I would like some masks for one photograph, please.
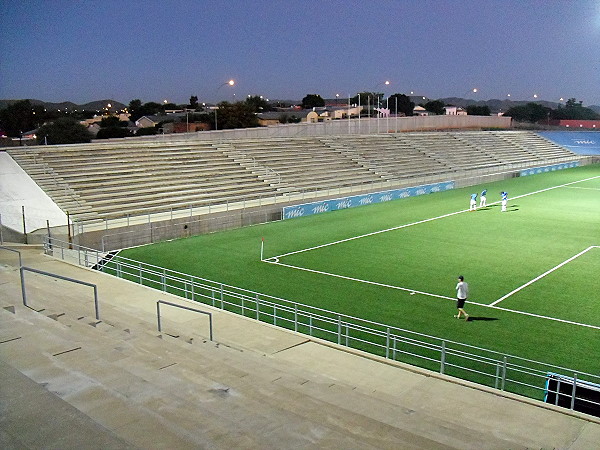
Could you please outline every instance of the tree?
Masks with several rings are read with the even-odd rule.
[[[511,108],[503,114],[506,116],[512,117],[515,121],[522,122],[528,122],[535,123],[548,118],[548,115],[551,111],[551,109],[543,106],[536,103],[531,102],[524,105],[516,106]]]
[[[44,108],[40,105],[34,105],[28,100],[24,100],[16,102],[4,109],[0,111],[0,126],[7,135],[11,137],[20,137],[22,133],[35,129],[44,122],[45,118]]]
[[[138,99],[130,101],[129,105],[128,110],[130,114],[130,120],[134,122],[143,116],[154,115],[164,110],[163,105],[153,102],[149,102],[144,104]]]
[[[256,127],[259,125],[257,116],[251,108],[244,102],[238,102],[234,104],[227,102],[223,102],[218,105],[219,107],[216,113],[217,117],[218,128],[221,129],[245,128]]]
[[[50,145],[61,144],[87,143],[91,141],[92,136],[84,125],[81,124],[75,119],[67,117],[57,118],[53,123],[46,124],[39,128],[37,132],[37,139],[38,143],[42,144],[46,143]]]
[[[191,95],[189,104],[190,108],[195,110],[198,109],[199,104],[198,103],[198,97],[196,96],[192,96]]]
[[[244,102],[255,112],[264,112],[274,110],[262,96],[249,96]]]
[[[109,117],[104,117],[101,119],[100,126],[101,128],[116,127],[127,127],[128,123],[128,122],[124,121],[120,121],[118,117],[116,116],[107,116]]]
[[[428,111],[438,115],[444,115],[445,111],[444,107],[445,105],[443,101],[439,100],[433,100],[435,101],[430,101],[424,104],[423,107]]]
[[[315,107],[321,107],[325,106],[325,102],[324,100],[320,95],[316,94],[307,94],[302,100],[302,107],[305,109],[311,109]]]
[[[411,101],[409,97],[403,94],[396,93],[389,97],[389,105],[390,111],[398,112],[398,114],[403,114],[406,116],[412,116],[415,105],[415,103]]]
[[[596,120],[600,118],[600,115],[593,111],[592,109],[583,107],[581,101],[578,102],[575,98],[571,98],[566,101],[565,108],[559,105],[558,109],[552,111],[550,115],[552,119],[565,120]]]
[[[350,99],[350,104],[359,104],[362,106],[367,107],[370,105],[375,105],[382,100],[384,93],[364,92],[360,92],[355,96]]]
[[[485,116],[490,116],[491,112],[489,106],[486,105],[482,106],[472,105],[468,105],[466,109],[468,115]]]
[[[131,135],[130,131],[127,128],[112,126],[111,127],[101,128],[96,135],[96,139],[122,138],[127,137]]]

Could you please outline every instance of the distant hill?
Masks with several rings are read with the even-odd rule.
[[[48,110],[52,111],[57,110],[75,110],[100,111],[108,106],[108,104],[111,104],[111,111],[118,111],[127,107],[126,105],[114,100],[109,99],[93,101],[85,104],[79,105],[72,102],[64,102],[58,103],[46,102],[36,99],[29,99],[32,104],[41,105]],[[25,99],[5,99],[0,101],[0,109],[3,109],[12,104]]]
[[[591,109],[595,112],[599,114],[600,114],[600,105],[592,105],[587,107],[590,109]]]

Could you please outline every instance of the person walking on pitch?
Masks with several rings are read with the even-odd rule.
[[[477,193],[472,193],[474,194],[471,194],[469,211],[473,211],[476,210],[476,205]]]
[[[486,200],[487,189],[485,189],[481,192],[480,197],[480,207],[486,207],[487,205],[487,198]]]
[[[469,316],[464,309],[465,302],[468,296],[468,283],[464,282],[464,278],[462,275],[458,277],[458,282],[456,286],[457,294],[457,308],[458,314],[453,317],[460,319],[461,315],[464,315],[466,321],[469,319]]]
[[[501,212],[506,212],[507,210],[508,193],[505,191],[503,191],[499,194],[501,194]]]

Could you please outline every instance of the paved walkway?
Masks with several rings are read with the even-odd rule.
[[[330,448],[498,449],[539,448],[583,449],[597,448],[600,441],[600,420],[381,359],[361,355],[290,332],[201,305],[195,306],[214,313],[214,342],[208,340],[208,320],[174,308],[164,310],[163,333],[156,331],[156,299],[162,299],[190,305],[187,301],[42,255],[40,248],[28,248],[21,251],[26,266],[90,282],[98,286],[101,320],[94,319],[92,288],[26,272],[28,304],[39,312],[22,306],[17,255],[0,248],[0,447],[4,449],[37,448]]]

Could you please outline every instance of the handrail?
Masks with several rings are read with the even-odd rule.
[[[94,293],[95,315],[96,320],[100,320],[99,311],[98,293],[97,286],[94,284],[68,277],[57,274],[36,269],[24,266],[20,266],[20,272],[22,293],[23,305],[30,308],[27,302],[25,281],[24,272],[27,271],[39,274],[56,278],[74,283],[88,286],[93,287]]]
[[[212,313],[196,309],[181,305],[166,301],[162,300],[158,300],[156,306],[157,304],[157,311],[158,331],[162,332],[161,320],[160,309],[160,304],[164,304],[182,309],[199,313],[204,314],[209,316],[209,325],[210,341],[214,340],[213,339],[213,330]]]
[[[18,254],[19,262],[19,267],[22,267],[22,259],[21,252],[17,250],[8,247],[2,246],[0,246],[0,250],[1,249],[13,252]]]

